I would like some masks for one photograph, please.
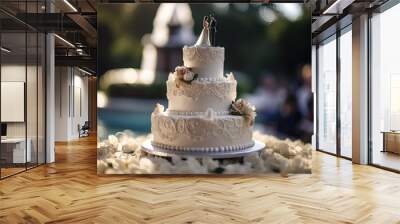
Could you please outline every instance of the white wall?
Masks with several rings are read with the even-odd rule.
[[[54,112],[55,118],[55,141],[64,141],[68,140],[68,119],[69,115],[68,110],[69,107],[68,102],[69,98],[68,94],[68,90],[70,82],[70,78],[68,75],[68,67],[56,67],[55,70],[55,114]]]
[[[7,125],[7,137],[12,138],[24,138],[26,135],[30,143],[29,147],[31,150],[32,162],[36,162],[37,158],[39,163],[44,163],[45,143],[44,138],[45,132],[44,128],[45,124],[44,115],[44,96],[45,90],[43,89],[44,83],[42,70],[42,66],[31,65],[25,66],[25,64],[15,63],[6,63],[1,65],[1,82],[21,82],[25,83],[26,89],[26,101],[22,102],[23,106],[17,109],[22,110],[18,112],[26,115],[26,121],[25,118],[20,122],[5,122]],[[16,113],[18,111],[6,111],[9,110],[17,110],[16,108],[6,107],[1,107],[2,112]],[[20,94],[24,94],[25,89],[19,90]],[[7,97],[6,95],[2,95],[2,98]]]
[[[78,125],[83,125],[85,121],[88,121],[88,78],[81,72],[78,69],[70,67],[56,67],[56,80],[55,87],[56,85],[55,98],[55,141],[67,141],[79,138]]]
[[[18,81],[25,82],[25,76],[26,72],[25,70],[26,68],[24,63],[24,65],[14,64],[9,64],[7,65],[2,65],[1,68],[1,81]],[[7,123],[7,137],[25,137],[25,122],[10,122],[12,123]],[[7,108],[1,108],[1,110],[5,109]]]
[[[22,64],[3,64],[1,67],[1,81],[8,82],[22,82],[26,83],[25,77],[26,75],[26,68],[29,75],[34,72],[36,74],[36,66],[29,66],[25,67],[25,64],[21,65]],[[25,137],[25,130],[26,122],[7,122],[7,133],[8,137]],[[36,88],[27,88],[27,103],[35,102],[35,104],[29,106],[34,106],[36,109]],[[37,120],[36,113],[27,113],[28,122],[34,121],[34,124],[28,124],[28,129],[32,127],[32,128],[36,130],[36,118]],[[36,81],[28,80],[30,86],[32,85],[36,86]],[[1,108],[1,110],[7,110],[7,108]],[[32,126],[35,124],[35,127]],[[30,76],[27,77],[30,78]],[[28,136],[29,137],[29,131]]]
[[[25,82],[7,82],[1,81],[1,108],[3,108],[1,111],[1,122],[25,122],[24,114],[25,90]]]

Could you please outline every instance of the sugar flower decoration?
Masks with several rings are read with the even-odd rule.
[[[164,112],[164,106],[160,104],[157,103],[155,108],[153,112],[154,115],[156,115]]]
[[[186,84],[190,84],[194,79],[196,79],[198,75],[192,72],[190,68],[183,66],[179,66],[175,68],[176,79],[176,83],[178,87],[179,87],[182,82]]]
[[[238,100],[232,102],[231,106],[230,107],[230,113],[233,115],[238,115],[243,116],[248,125],[250,126],[254,124],[254,121],[256,116],[255,107],[246,101],[242,99],[238,99]]]
[[[194,79],[194,75],[196,75],[192,72],[191,71],[187,72],[185,75],[184,73],[183,79],[184,81],[188,81],[188,82],[193,80]]]
[[[236,81],[234,76],[232,72],[228,74],[226,78],[227,78],[228,81],[233,81],[231,82]]]

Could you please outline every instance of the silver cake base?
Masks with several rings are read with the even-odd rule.
[[[254,143],[255,143],[253,147],[246,148],[241,150],[221,152],[199,152],[181,151],[166,149],[154,146],[151,144],[151,140],[148,140],[142,144],[142,150],[150,154],[163,157],[172,157],[170,156],[176,155],[186,157],[200,157],[223,158],[229,158],[242,157],[247,155],[261,150],[265,148],[265,144],[261,142],[255,140]]]

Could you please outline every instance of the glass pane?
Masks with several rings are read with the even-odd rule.
[[[30,150],[26,151],[26,130],[25,107],[26,75],[26,32],[3,32],[1,35],[1,42],[2,48],[8,50],[1,50],[1,120],[3,132],[2,133],[1,145],[2,177],[8,176],[16,173],[25,170],[26,160],[30,161]]]
[[[38,62],[38,36],[36,31],[28,29],[27,32],[27,78],[26,82],[27,88],[26,102],[27,106],[26,108],[27,114],[27,143],[28,145],[27,150],[31,151],[30,155],[30,159],[27,164],[28,168],[33,167],[37,165],[37,134],[38,130],[37,109],[37,100],[38,96],[37,92],[38,68],[37,66]],[[38,13],[38,5],[36,1],[27,2],[26,13]],[[34,17],[30,20],[37,20],[38,17]],[[36,23],[38,21],[31,21],[32,23]]]
[[[398,97],[400,94],[400,66],[398,54],[400,51],[400,44],[398,41],[400,38],[400,34],[399,30],[393,28],[398,26],[398,21],[400,21],[400,5],[397,5],[380,14],[374,15],[371,20],[372,32],[372,63],[371,86],[372,90],[371,97],[371,119],[372,123],[371,127],[372,147],[372,163],[393,169],[400,170],[400,102]]]
[[[325,151],[332,153],[336,153],[336,41],[334,36],[331,41],[320,45],[318,49],[318,119],[318,149]]]
[[[39,60],[38,67],[38,144],[37,142],[38,150],[38,164],[42,164],[45,163],[45,56],[46,58],[45,49],[45,35],[40,33],[38,36],[39,39],[38,44],[38,62]]]
[[[37,108],[38,89],[37,87],[38,73],[38,69],[37,65],[38,61],[38,48],[37,50],[38,42],[38,37],[36,32],[30,32],[30,30],[27,34],[28,53],[27,58],[27,93],[26,97],[27,109],[27,139],[28,147],[27,149],[31,151],[30,156],[30,160],[28,160],[28,167],[33,167],[37,165],[37,156],[38,158],[37,149],[37,140],[38,124],[37,115],[38,117]]]
[[[351,30],[341,35],[340,40],[340,98],[340,123],[341,131],[340,142],[341,144],[340,149],[343,156],[351,158],[352,156],[352,34]]]

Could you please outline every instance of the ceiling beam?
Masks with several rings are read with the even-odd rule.
[[[184,2],[188,2],[186,1],[180,0],[182,1],[170,0],[98,0],[98,3],[171,3]],[[228,2],[233,3],[282,3],[304,3],[304,0],[249,0],[231,0]],[[225,0],[209,0],[208,3],[224,3],[227,1]],[[204,0],[192,0],[189,2],[194,3],[204,3]]]
[[[90,56],[55,56],[55,65],[58,66],[72,66],[83,67],[87,67],[94,71],[96,70],[96,58],[94,58]]]
[[[68,17],[72,20],[79,26],[92,38],[97,38],[97,32],[96,28],[91,25],[86,18],[79,14],[67,14]]]
[[[14,29],[12,27],[15,23],[15,19],[21,20],[23,24],[27,24],[34,29],[38,30],[42,32],[53,32],[76,31],[82,31],[82,28],[74,21],[65,15],[60,13],[19,13],[13,18],[4,18],[0,20],[5,26],[2,27],[2,29]],[[24,26],[19,26],[22,27]]]
[[[322,14],[327,15],[333,15],[342,14],[344,10],[345,9],[355,1],[356,0],[336,0],[325,9]]]

